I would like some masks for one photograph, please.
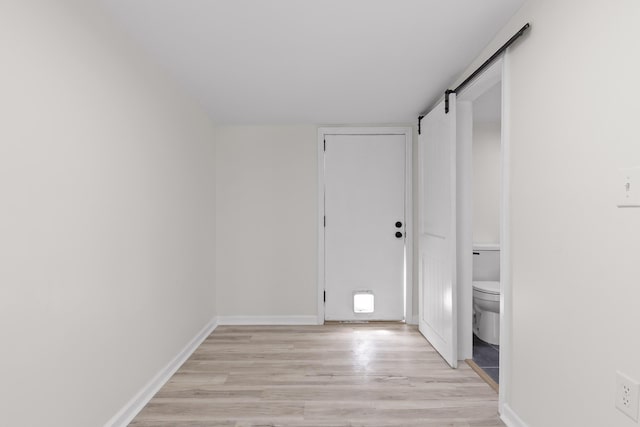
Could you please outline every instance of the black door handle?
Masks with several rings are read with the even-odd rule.
[[[398,231],[398,232],[395,233],[395,237],[398,238],[399,238],[403,237],[403,233]]]
[[[398,221],[395,223],[395,227],[397,228],[401,228],[402,226],[402,222]]]

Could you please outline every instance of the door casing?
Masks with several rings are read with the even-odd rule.
[[[325,313],[324,302],[325,280],[325,250],[324,229],[325,201],[324,197],[325,191],[324,160],[324,141],[326,135],[403,135],[405,139],[405,231],[406,235],[405,246],[405,266],[404,291],[405,311],[404,315],[406,323],[415,324],[413,313],[413,222],[412,157],[413,128],[409,127],[319,127],[318,132],[317,156],[318,160],[318,214],[317,219],[318,229],[318,270],[317,293],[317,324],[324,324]]]
[[[500,310],[499,408],[499,413],[504,414],[509,384],[511,355],[512,325],[512,303],[510,229],[510,215],[509,208],[510,190],[510,93],[509,50],[493,64],[458,96],[458,104],[469,104],[468,114],[457,115],[459,121],[471,121],[473,112],[470,104],[500,81],[502,94],[501,119],[501,161],[500,196],[500,287],[501,291]],[[472,308],[472,266],[471,257],[472,249],[471,229],[472,213],[468,210],[461,213],[462,232],[468,235],[459,242],[460,256],[458,261],[463,271],[463,276],[468,279],[458,283],[458,298],[459,321],[458,325],[459,347],[459,359],[468,358],[472,350],[471,314]],[[471,176],[467,174],[458,177],[462,185],[460,197],[466,200],[466,205],[470,206],[472,195],[470,182]],[[458,141],[459,150],[467,150],[466,157],[470,156],[472,147],[471,134],[468,140]]]

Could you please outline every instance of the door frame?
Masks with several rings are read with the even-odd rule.
[[[499,403],[498,408],[502,415],[508,392],[511,356],[512,320],[512,300],[510,230],[509,222],[510,218],[509,206],[510,194],[510,103],[509,56],[508,51],[481,75],[467,88],[459,94],[458,103],[469,103],[467,117],[458,115],[458,120],[463,121],[462,126],[469,125],[468,121],[473,119],[471,103],[500,81],[501,86],[501,114],[500,195],[500,287],[501,294],[500,305]],[[472,350],[471,314],[472,310],[472,258],[473,245],[472,236],[468,235],[466,239],[459,240],[459,246],[458,262],[467,279],[458,283],[458,295],[465,294],[459,301],[458,310],[462,311],[458,316],[468,316],[458,327],[459,337],[463,337],[463,348],[459,348],[459,357],[466,358]],[[458,187],[462,192],[461,196],[466,202],[467,206],[472,206],[471,169],[463,171],[459,178],[463,187]],[[467,234],[472,233],[472,210],[467,209],[462,220],[462,232]],[[464,156],[470,158],[472,147],[471,134],[466,134],[466,138],[458,143],[458,147],[464,150]]]
[[[324,300],[325,282],[325,236],[324,232],[325,198],[324,144],[325,136],[330,135],[403,135],[405,139],[405,234],[404,301],[404,318],[406,323],[413,323],[413,197],[412,183],[413,179],[412,171],[413,127],[319,127],[318,132],[317,154],[318,164],[318,214],[317,218],[318,252],[317,308],[317,324],[322,325],[325,321],[325,304]]]

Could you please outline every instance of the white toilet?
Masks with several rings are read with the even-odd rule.
[[[499,345],[500,322],[500,251],[498,247],[493,248],[481,247],[474,247],[473,256],[473,331],[475,335],[483,341],[495,345]]]

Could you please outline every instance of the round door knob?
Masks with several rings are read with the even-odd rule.
[[[398,231],[398,232],[395,233],[395,237],[398,238],[399,238],[403,237],[403,233]]]
[[[395,227],[397,228],[401,228],[402,226],[402,222],[399,221],[395,223]]]

